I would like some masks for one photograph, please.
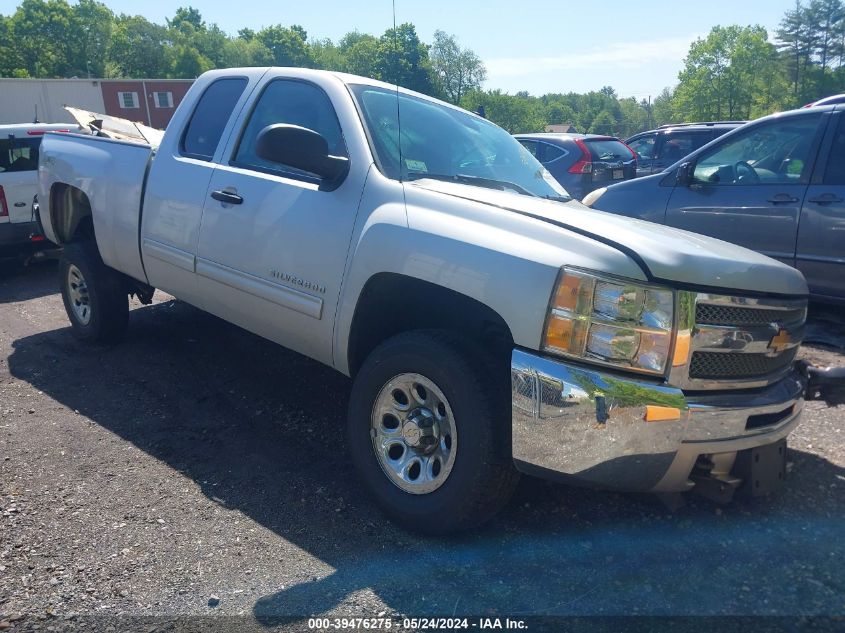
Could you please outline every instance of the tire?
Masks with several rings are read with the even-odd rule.
[[[105,343],[115,343],[124,337],[128,323],[128,294],[120,274],[104,264],[93,240],[70,242],[64,246],[59,266],[59,280],[63,302],[75,335],[86,342]]]
[[[384,342],[370,354],[356,376],[350,400],[347,433],[353,463],[365,487],[388,516],[410,530],[431,535],[439,535],[474,528],[491,518],[508,502],[519,478],[512,462],[510,447],[510,408],[501,406],[505,400],[500,392],[506,380],[494,381],[477,352],[453,334],[439,331],[415,331],[398,335]]]

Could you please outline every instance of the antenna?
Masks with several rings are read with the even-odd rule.
[[[40,123],[39,122],[38,115],[38,105],[36,104],[34,104],[35,115],[33,123],[36,124]]]
[[[397,126],[398,136],[399,171],[400,179],[404,165],[402,157],[401,134],[400,103],[399,87],[398,82],[398,75],[394,77],[396,89]],[[393,28],[394,58],[394,69],[398,69],[398,46],[396,20],[396,0],[392,0]]]

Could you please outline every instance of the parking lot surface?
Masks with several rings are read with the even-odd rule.
[[[720,506],[691,495],[684,507],[670,512],[654,497],[574,489],[525,477],[507,509],[483,530],[456,538],[432,539],[413,536],[387,522],[361,491],[347,455],[343,427],[350,381],[334,371],[158,293],[152,307],[133,303],[128,340],[115,347],[87,347],[73,339],[57,288],[55,265],[44,264],[5,273],[0,280],[0,629],[57,626],[85,615],[243,615],[257,628],[302,621],[303,615],[478,615],[844,615],[845,606],[845,410],[808,402],[803,423],[791,437],[790,476],[785,491],[772,498]],[[804,356],[825,365],[845,365],[845,327],[834,311],[815,311]]]

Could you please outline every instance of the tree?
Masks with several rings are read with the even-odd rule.
[[[616,135],[617,122],[611,113],[607,110],[602,110],[593,120],[593,121],[588,133],[610,135]]]
[[[826,92],[827,75],[831,59],[835,53],[837,44],[841,41],[839,32],[845,18],[845,8],[840,0],[812,0],[809,7],[808,16],[814,28],[818,34],[815,44],[814,52],[819,60],[820,70],[819,77],[818,96],[824,96]]]
[[[771,86],[766,84],[765,79],[775,72],[778,62],[774,46],[768,42],[766,30],[760,26],[746,27],[733,26],[725,27],[716,26],[705,39],[698,39],[692,44],[679,77],[680,82],[673,98],[673,108],[687,120],[748,119],[758,113],[755,104],[757,95],[766,94],[766,101],[771,101]]]
[[[107,61],[107,54],[114,26],[114,16],[111,10],[105,5],[94,0],[81,0],[72,8],[71,37],[71,57],[69,61],[70,70],[73,74],[100,77],[104,75],[105,65]]]
[[[171,78],[192,79],[211,69],[215,66],[195,48],[184,44],[179,44],[169,50],[170,55],[168,76]]]
[[[372,35],[354,31],[348,33],[339,41],[338,48],[340,53],[344,60],[344,71],[366,77],[375,77],[379,40]]]
[[[465,93],[471,90],[479,90],[486,77],[486,69],[482,61],[472,50],[461,48],[454,36],[449,35],[442,31],[438,30],[434,34],[434,41],[431,47],[430,56],[433,68],[440,81],[441,88],[447,99],[454,103],[458,104]]]
[[[666,87],[654,100],[652,105],[653,123],[655,127],[661,125],[677,122],[681,118],[676,115],[673,107],[674,99],[674,88]]]
[[[388,29],[379,39],[375,59],[375,73],[377,78],[390,83],[394,83],[409,89],[431,95],[436,94],[434,75],[428,53],[428,47],[420,41],[413,24],[405,23],[397,27]]]
[[[544,130],[545,120],[542,102],[535,97],[531,97],[525,93],[521,95],[510,95],[499,90],[490,90],[486,91],[471,91],[465,95],[460,106],[472,111],[478,111],[480,106],[484,106],[486,117],[512,134],[536,132]]]
[[[24,77],[29,76],[28,71],[24,68],[24,64],[13,36],[12,19],[4,16],[0,15],[0,76],[7,77]]]
[[[24,71],[30,77],[65,77],[71,75],[71,62],[73,14],[71,7],[63,0],[23,0],[11,18],[10,23],[13,46],[17,49],[17,56]]]
[[[313,67],[313,61],[306,40],[307,36],[302,28],[295,25],[291,28],[280,25],[265,27],[256,34],[256,38],[270,51],[273,57],[273,64],[277,66],[290,66]]]
[[[166,20],[168,28],[175,29],[187,34],[205,30],[206,26],[199,11],[191,6],[187,7],[179,7],[176,12],[172,20]]]
[[[231,68],[235,67],[266,66],[272,65],[273,61],[273,54],[261,42],[254,38],[247,39],[242,37],[227,39],[222,54],[222,66]]]
[[[130,16],[122,15],[117,18],[108,52],[109,59],[122,77],[147,78],[164,77],[168,75],[167,51],[170,46],[166,28],[150,22],[141,16]]]

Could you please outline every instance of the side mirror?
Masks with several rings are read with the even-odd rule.
[[[689,186],[693,180],[694,162],[683,162],[678,168],[676,175],[676,185],[681,186]]]
[[[349,162],[347,158],[329,155],[327,140],[314,130],[294,125],[284,124],[275,124],[265,127],[259,134],[256,141],[256,153],[262,159],[312,173],[327,181],[336,181],[347,172]]]

